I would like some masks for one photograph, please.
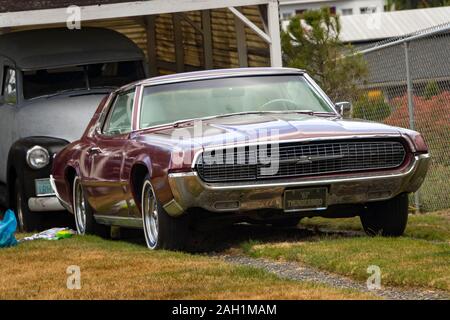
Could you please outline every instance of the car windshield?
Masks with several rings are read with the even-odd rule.
[[[44,69],[28,71],[23,71],[23,91],[25,100],[47,95],[55,94],[69,90],[84,89],[92,89],[106,87],[119,87],[126,84],[144,78],[142,62],[138,61],[124,61],[120,62],[102,63],[50,69]]]
[[[259,76],[226,78],[186,82],[146,87],[144,91],[141,110],[140,127],[142,128],[185,120],[238,113],[255,112],[299,112],[303,111],[320,112],[334,112],[331,106],[309,82],[301,75],[283,75],[281,76]]]

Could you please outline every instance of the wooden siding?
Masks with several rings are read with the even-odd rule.
[[[212,36],[212,52],[213,68],[224,68],[239,67],[239,58],[237,44],[234,16],[227,8],[222,9],[215,9],[210,11]],[[181,18],[182,46],[184,61],[184,71],[205,69],[203,36],[199,31],[202,27],[202,16],[201,11],[192,11],[177,15],[185,16],[189,21]],[[172,14],[162,14],[155,17],[156,57],[158,74],[168,74],[177,72],[175,39]],[[133,17],[116,19],[87,21],[82,23],[82,27],[93,26],[113,29],[124,34],[131,39],[147,54],[148,47],[145,17]],[[247,49],[247,65],[253,67],[270,66],[269,49],[268,44],[264,41],[249,28],[245,26],[245,37]],[[265,29],[257,6],[240,7],[240,9],[247,17],[261,29]],[[29,29],[49,27],[60,27],[64,25],[44,25],[40,26],[33,26],[10,28],[7,32]],[[0,0],[0,10],[2,5],[4,1]],[[82,4],[87,1],[78,1]],[[197,28],[192,27],[192,22]]]

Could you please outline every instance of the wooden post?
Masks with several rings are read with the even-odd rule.
[[[149,69],[150,76],[158,76],[157,62],[156,41],[155,22],[156,16],[146,16],[145,19],[146,28],[147,50]]]
[[[234,16],[234,22],[236,34],[237,45],[239,64],[240,67],[248,67],[248,53],[246,40],[245,27],[244,23],[235,15]]]
[[[202,18],[203,42],[204,56],[204,65],[205,69],[213,69],[213,44],[212,39],[211,16],[211,11],[209,10],[204,10],[201,12]]]
[[[176,64],[176,68],[177,72],[183,72],[184,70],[184,57],[183,38],[182,29],[181,18],[178,13],[173,13],[172,16],[173,25],[174,41],[175,48]]]

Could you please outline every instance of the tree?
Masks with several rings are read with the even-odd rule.
[[[281,33],[285,64],[290,67],[303,69],[311,75],[334,101],[357,99],[361,93],[357,85],[364,81],[367,74],[367,68],[366,63],[362,57],[354,52],[353,46],[348,45],[344,45],[339,39],[341,28],[338,15],[331,15],[329,8],[323,8],[319,10],[306,11],[300,16],[293,17],[289,23],[286,31]]]

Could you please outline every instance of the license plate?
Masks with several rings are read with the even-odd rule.
[[[284,211],[293,211],[316,210],[327,209],[327,187],[321,187],[319,188],[308,188],[298,189],[286,190],[284,194]]]
[[[55,194],[51,185],[50,180],[51,179],[36,179],[35,181],[36,195],[39,196],[44,196],[53,195]]]

